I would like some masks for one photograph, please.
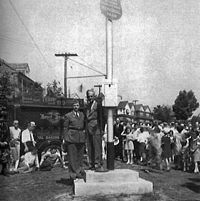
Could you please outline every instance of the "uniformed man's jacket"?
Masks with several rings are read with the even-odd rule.
[[[84,115],[83,113],[79,111],[78,114],[78,118],[76,115],[74,111],[73,111],[69,113],[68,112],[65,116],[64,127],[64,137],[65,141],[72,143],[85,143],[86,139],[85,130],[85,120]]]

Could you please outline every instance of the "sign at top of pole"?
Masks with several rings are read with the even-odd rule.
[[[122,16],[122,12],[121,1],[119,0],[101,0],[100,3],[100,7],[101,11],[105,16],[107,19],[112,20],[117,20]]]

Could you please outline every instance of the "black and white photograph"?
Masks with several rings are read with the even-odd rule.
[[[48,0],[0,0],[0,201],[174,201],[200,201],[200,39],[200,0]]]

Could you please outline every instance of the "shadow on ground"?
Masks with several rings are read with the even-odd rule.
[[[200,182],[200,177],[198,178],[189,178],[190,181],[195,182]]]
[[[188,182],[182,185],[182,186],[187,188],[192,191],[196,193],[200,193],[200,185],[190,182]]]
[[[73,180],[68,178],[61,178],[60,180],[56,180],[56,183],[61,184],[67,185],[68,186],[72,186],[73,184]]]

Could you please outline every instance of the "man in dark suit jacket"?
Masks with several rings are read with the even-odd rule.
[[[64,126],[64,137],[65,145],[67,146],[69,165],[69,174],[71,179],[81,178],[86,179],[86,174],[83,168],[83,158],[85,146],[86,139],[85,130],[85,118],[83,113],[79,111],[79,102],[75,100],[73,104],[73,111],[68,113],[65,115]]]
[[[94,169],[97,171],[106,171],[103,169],[102,162],[102,132],[100,114],[101,110],[98,103],[95,99],[95,94],[93,90],[88,90],[87,92],[87,96],[86,115],[86,119],[87,125],[86,129],[87,133],[87,144],[89,160],[89,167],[90,169]]]
[[[123,144],[122,139],[123,141],[122,136],[121,134],[123,130],[123,127],[120,123],[119,117],[118,119],[117,117],[116,122],[114,125],[114,129],[113,127],[114,132],[114,136],[118,138],[119,139],[119,143],[116,145],[115,146],[115,157],[117,160],[118,156],[122,161],[123,159],[122,144],[122,142]]]

